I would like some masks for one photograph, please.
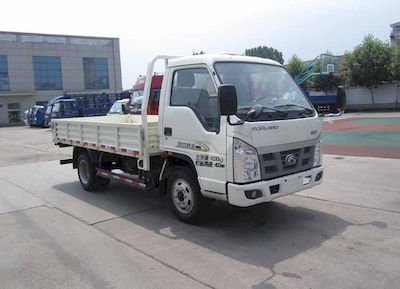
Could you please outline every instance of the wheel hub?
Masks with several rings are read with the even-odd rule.
[[[184,193],[181,191],[179,191],[177,197],[180,202],[183,202],[185,198]]]
[[[175,206],[178,211],[184,214],[186,214],[190,213],[193,208],[193,202],[194,198],[192,189],[188,182],[186,180],[182,179],[176,179],[172,186],[172,193],[173,201]]]

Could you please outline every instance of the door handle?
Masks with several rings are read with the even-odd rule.
[[[168,127],[165,127],[164,130],[164,135],[167,136],[172,136],[172,128]]]

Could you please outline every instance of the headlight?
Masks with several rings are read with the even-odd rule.
[[[321,137],[320,135],[317,139],[315,147],[314,155],[313,160],[313,167],[321,165],[322,161],[321,141]]]
[[[234,139],[233,148],[234,175],[234,182],[242,183],[260,180],[260,167],[257,152],[255,148],[242,141],[238,139]]]

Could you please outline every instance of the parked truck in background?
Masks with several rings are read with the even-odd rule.
[[[180,220],[191,223],[196,222],[206,213],[211,200],[221,200],[235,206],[246,207],[262,203],[319,185],[324,177],[321,154],[321,129],[322,119],[302,91],[283,66],[274,61],[255,57],[228,55],[203,55],[176,57],[163,56],[155,57],[149,64],[144,88],[141,115],[117,115],[102,117],[56,119],[52,121],[53,141],[60,146],[74,146],[72,159],[62,160],[61,164],[70,163],[77,169],[80,182],[85,190],[92,191],[109,184],[110,179],[117,180],[137,188],[148,190],[156,188],[162,193],[167,193],[172,209]],[[157,60],[165,61],[165,69],[159,101],[159,115],[147,115],[154,65]]]
[[[162,83],[163,75],[159,74],[154,74],[151,79],[150,96],[149,94],[148,109],[147,114],[152,115],[157,115],[159,107],[159,101]],[[132,89],[131,100],[131,106],[130,110],[132,114],[140,114],[142,105],[143,95],[146,80],[146,76],[139,76],[137,79],[135,84]]]
[[[120,94],[112,93],[89,93],[85,94],[79,93],[68,93],[54,98],[47,104],[45,118],[45,124],[48,125],[51,119],[68,118],[90,116],[97,116],[106,115],[115,101],[120,99]]]
[[[338,106],[338,101],[346,101],[345,92],[344,87],[341,86],[340,85],[336,91],[331,90],[326,92],[322,91],[304,91],[309,98],[315,109],[321,112],[339,112],[345,104],[340,102]]]
[[[45,119],[45,107],[43,106],[36,105],[32,107],[30,112],[28,116],[27,114],[27,123],[29,126],[36,127],[44,127],[46,126]]]
[[[130,111],[130,101],[132,101],[128,98],[123,99],[119,100],[118,100],[114,102],[114,103],[111,107],[107,115],[120,114],[128,114]]]
[[[29,126],[29,118],[32,111],[32,107],[28,109],[29,110],[24,111],[24,124],[27,126]]]

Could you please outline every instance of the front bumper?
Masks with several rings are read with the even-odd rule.
[[[248,184],[236,184],[228,183],[228,202],[233,205],[241,207],[245,207],[252,206],[257,204],[271,201],[277,198],[303,190],[308,189],[320,184],[322,182],[323,176],[316,182],[316,178],[318,174],[323,172],[323,168],[322,166],[291,175],[286,176],[266,181],[261,181]],[[260,191],[262,195],[255,199],[251,199],[247,198],[245,192],[256,190]]]

